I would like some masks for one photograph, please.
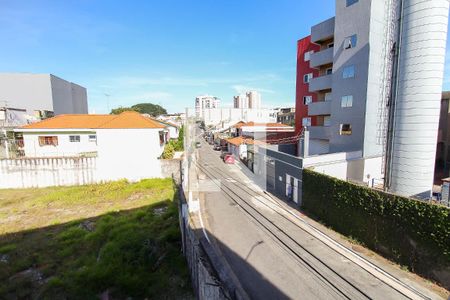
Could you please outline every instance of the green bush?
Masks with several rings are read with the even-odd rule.
[[[375,251],[392,260],[402,265],[406,265],[410,270],[436,280],[441,280],[435,276],[435,270],[450,270],[450,210],[445,207],[421,201],[394,195],[357,185],[305,169],[303,173],[303,196],[302,205],[304,209],[340,233],[353,238]]]
[[[175,152],[173,144],[170,142],[166,144],[163,152],[161,156],[162,159],[172,159],[174,156]]]

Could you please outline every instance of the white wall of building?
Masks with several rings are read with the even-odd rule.
[[[319,155],[307,157],[303,159],[303,164],[304,168],[310,168],[317,172],[321,173],[344,180],[351,180],[360,182],[369,183],[374,179],[378,181],[383,178],[383,174],[381,173],[382,167],[382,156],[366,157],[367,158],[362,157],[362,151],[356,151],[354,152],[345,152]]]
[[[167,127],[166,127],[169,131],[169,138],[172,139],[177,139],[179,135],[179,129],[177,127],[169,126]]]
[[[139,180],[144,178],[161,177],[160,157],[164,149],[164,145],[160,145],[159,134],[160,129],[97,129],[98,156],[97,164],[99,172],[99,179],[110,180],[114,180],[122,178],[126,178],[132,180]]]
[[[254,109],[260,109],[261,107],[261,94],[256,91],[250,91],[246,93],[246,96],[248,100],[248,107]]]
[[[88,139],[90,135],[96,135],[95,131],[80,131],[66,132],[57,131],[37,132],[23,133],[25,157],[51,157],[74,156],[79,156],[80,153],[97,151],[97,141]],[[56,136],[58,140],[58,144],[56,146],[50,145],[39,145],[39,137],[43,137],[45,136]],[[70,135],[76,136],[80,136],[80,142],[70,142]]]
[[[10,159],[0,160],[0,188],[45,187],[44,186],[85,184],[123,179],[136,181],[147,178],[158,178],[163,176],[160,157],[164,148],[160,143],[159,133],[161,129],[97,129],[97,143],[87,141],[87,132],[81,134],[81,143],[69,143],[68,133],[56,132],[59,139],[58,146],[46,146],[37,148],[36,153],[39,157],[27,157],[19,159]],[[31,143],[38,143],[38,135],[24,134],[24,141],[27,154],[34,150]],[[97,151],[97,156],[88,158],[78,157],[60,157],[69,153],[74,155],[78,148],[79,151],[93,150]]]
[[[274,109],[246,109],[224,108],[218,108],[216,109],[206,109],[205,108],[203,118],[206,126],[210,125],[217,126],[221,128],[227,128],[235,124],[240,121],[248,122],[253,121],[259,123],[272,123],[276,122],[276,113]]]

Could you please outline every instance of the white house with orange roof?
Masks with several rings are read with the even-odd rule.
[[[23,135],[23,149],[25,158],[96,157],[96,180],[113,180],[123,178],[134,180],[153,177],[160,177],[161,170],[159,158],[163,152],[168,136],[168,131],[164,125],[157,121],[143,116],[136,112],[127,111],[117,115],[91,115],[87,114],[69,115],[61,115],[39,122],[27,125],[15,130]]]

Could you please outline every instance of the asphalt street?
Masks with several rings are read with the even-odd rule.
[[[409,299],[413,298],[420,299],[435,298],[434,294],[428,294],[422,290],[417,297],[393,286],[362,268],[349,258],[340,254],[300,226],[299,221],[280,213],[280,200],[266,195],[259,187],[254,184],[254,180],[243,165],[226,165],[220,158],[220,151],[214,151],[210,145],[202,141],[202,147],[198,149],[196,166],[200,179],[201,192],[197,195],[200,199],[201,212],[209,238],[226,261],[248,295],[253,299]]]

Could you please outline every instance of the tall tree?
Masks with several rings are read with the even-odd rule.
[[[166,109],[159,105],[150,103],[140,103],[134,105],[130,107],[119,107],[111,110],[111,114],[119,114],[125,111],[135,111],[141,113],[145,113],[150,115],[154,117],[156,117],[163,114],[167,114],[167,113]]]
[[[125,111],[137,111],[137,110],[130,107],[123,107],[121,106],[117,108],[111,110],[110,114],[119,114]]]
[[[156,104],[148,103],[138,103],[140,104],[133,105],[131,108],[142,113],[146,113],[154,117],[156,117],[163,114],[167,114],[167,110],[161,106]]]

